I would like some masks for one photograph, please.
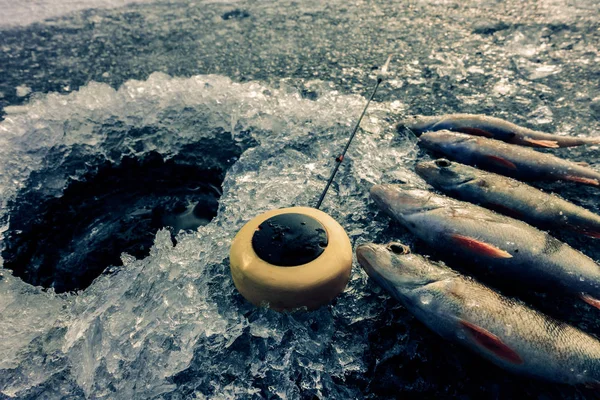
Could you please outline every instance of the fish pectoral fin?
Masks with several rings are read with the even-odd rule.
[[[594,231],[579,227],[570,227],[571,230],[577,233],[585,235],[589,237],[600,239],[600,232],[598,231]]]
[[[571,175],[567,175],[563,177],[563,179],[579,183],[598,186],[600,185],[600,183],[597,179],[582,177]]]
[[[538,147],[551,148],[559,148],[558,142],[553,140],[540,140],[529,138],[522,139],[526,142]]]
[[[490,155],[485,155],[486,159],[494,164],[498,166],[515,170],[518,169],[516,165],[510,161],[498,156]]]
[[[514,210],[507,206],[503,204],[497,203],[489,203],[486,205],[486,209],[487,208],[491,208],[498,211],[503,214],[514,218],[523,220],[523,215],[521,212]],[[488,207],[487,206],[488,204],[490,206]]]
[[[582,161],[578,161],[580,162],[576,162],[574,163],[580,166],[589,167],[590,165],[589,163]]]
[[[585,388],[590,389],[597,391],[600,391],[600,382],[596,380],[592,380],[594,381],[590,381],[583,384]]]
[[[524,362],[520,355],[501,340],[498,336],[479,326],[461,319],[459,322],[460,326],[467,332],[470,338],[479,346],[490,352],[498,358],[516,365],[522,365]]]
[[[580,296],[580,298],[588,304],[598,309],[600,309],[600,300],[593,297],[585,293],[581,293]]]
[[[513,256],[508,252],[488,243],[486,243],[477,239],[457,234],[452,234],[451,237],[459,246],[466,248],[476,253],[490,257],[495,258],[512,258]]]

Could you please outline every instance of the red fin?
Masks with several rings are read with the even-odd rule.
[[[489,138],[493,138],[494,136],[493,134],[485,130],[476,128],[468,127],[462,127],[458,129],[455,130],[457,131],[472,135],[479,136],[481,136]]]
[[[553,148],[559,148],[558,142],[553,140],[539,140],[528,138],[524,138],[523,140],[528,143],[529,143],[538,147]]]
[[[600,183],[597,179],[581,177],[571,175],[563,176],[563,180],[564,179],[575,182],[591,185],[599,186],[600,184]]]
[[[457,234],[452,234],[451,236],[453,240],[457,242],[461,246],[465,247],[474,252],[483,255],[494,258],[512,258],[513,256],[509,253],[503,250],[492,245],[478,240],[473,238]]]
[[[596,308],[600,309],[600,300],[597,299],[587,294],[583,293],[581,295],[580,293],[580,298],[588,304]]]
[[[462,327],[465,328],[471,337],[480,346],[484,348],[503,360],[518,365],[523,364],[523,360],[518,353],[509,347],[497,336],[488,331],[483,328],[463,320],[458,321]]]
[[[594,238],[600,239],[600,232],[592,231],[590,231],[583,229],[578,228],[574,228],[573,230],[578,233]]]
[[[493,162],[494,164],[507,168],[516,170],[517,166],[513,163],[512,162],[500,157],[491,155],[486,155],[488,156],[485,156],[488,160]]]

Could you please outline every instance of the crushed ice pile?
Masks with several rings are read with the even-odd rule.
[[[140,156],[154,150],[168,158],[203,138],[211,138],[223,143],[238,142],[245,150],[227,172],[217,218],[196,232],[179,234],[175,247],[167,230],[158,231],[150,256],[139,260],[123,253],[123,265],[96,279],[90,287],[76,294],[55,294],[27,284],[0,269],[0,391],[4,396],[59,398],[68,396],[93,398],[216,397],[266,397],[295,398],[306,394],[326,398],[359,398],[359,389],[345,381],[349,376],[366,372],[369,337],[379,316],[385,312],[384,296],[369,284],[363,271],[355,264],[349,286],[334,304],[313,312],[282,314],[250,306],[236,290],[230,278],[228,256],[230,241],[245,222],[271,208],[314,204],[333,165],[334,158],[346,142],[348,134],[366,101],[365,97],[340,94],[325,82],[282,80],[270,87],[255,82],[235,83],[226,77],[213,75],[178,79],[156,72],[146,81],[129,81],[116,91],[108,85],[92,82],[70,95],[49,94],[37,96],[28,105],[7,107],[5,120],[0,125],[0,186],[2,233],[7,229],[11,203],[19,191],[35,191],[50,196],[59,196],[70,180],[75,180],[103,160],[117,161],[123,156]],[[377,211],[367,197],[372,183],[418,180],[410,167],[418,152],[413,138],[399,137],[392,126],[406,106],[396,101],[389,103],[373,103],[322,208],[343,225],[353,243],[385,239],[386,219],[375,217]],[[219,148],[206,148],[207,156]]]

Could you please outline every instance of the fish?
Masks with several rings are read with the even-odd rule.
[[[415,167],[415,171],[427,182],[435,188],[455,198],[477,204],[544,229],[554,228],[565,229],[594,238],[600,239],[600,216],[584,208],[563,199],[557,195],[545,192],[517,180],[445,159],[439,159],[434,161],[420,162]]]
[[[470,114],[449,114],[436,116],[413,116],[400,123],[399,127],[406,127],[418,135],[430,131],[448,130],[458,132],[500,140],[508,143],[531,147],[552,148],[578,146],[592,144],[600,144],[600,138],[594,137],[579,137],[551,134],[526,128],[501,119],[484,115]]]
[[[592,186],[600,186],[600,173],[591,168],[580,163],[572,162],[547,153],[542,153],[530,148],[515,146],[496,140],[443,130],[421,134],[418,144],[432,151],[442,153],[448,158],[465,164],[479,167],[486,170],[526,181],[553,180],[564,180]]]
[[[420,189],[409,188],[405,185],[387,185],[373,185],[369,195],[379,207],[418,238],[444,254],[467,261],[475,268],[483,269],[494,275],[526,288],[538,288],[548,292],[558,290],[575,297],[600,310],[600,265],[586,255],[553,237],[549,234],[523,222],[476,205]]]
[[[470,278],[460,274],[441,263],[434,262],[422,256],[414,254],[403,244],[393,242],[386,245],[370,243],[359,245],[356,250],[357,260],[367,274],[428,328],[445,339],[460,344],[502,368],[514,373],[530,376],[558,383],[596,387],[600,381],[600,340],[570,325],[555,320],[527,306],[522,302],[502,295]]]

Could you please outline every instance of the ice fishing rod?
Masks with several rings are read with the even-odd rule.
[[[236,287],[245,298],[256,306],[266,305],[274,310],[283,311],[305,308],[311,310],[328,303],[344,290],[349,279],[352,265],[352,247],[347,234],[340,224],[330,216],[319,209],[329,189],[368,108],[387,72],[391,59],[391,54],[378,73],[375,86],[351,133],[343,150],[335,159],[335,165],[315,207],[292,207],[268,211],[254,218],[244,225],[232,242],[230,250],[230,265],[233,281]]]
[[[341,154],[335,159],[336,163],[321,195],[315,207],[317,209],[319,209],[330,186],[342,162],[349,147],[357,132],[363,118],[368,108],[378,89],[380,84],[383,80],[383,76],[387,73],[392,56],[390,55],[378,74],[376,83],[370,96],[361,114],[358,119],[350,136]]]

